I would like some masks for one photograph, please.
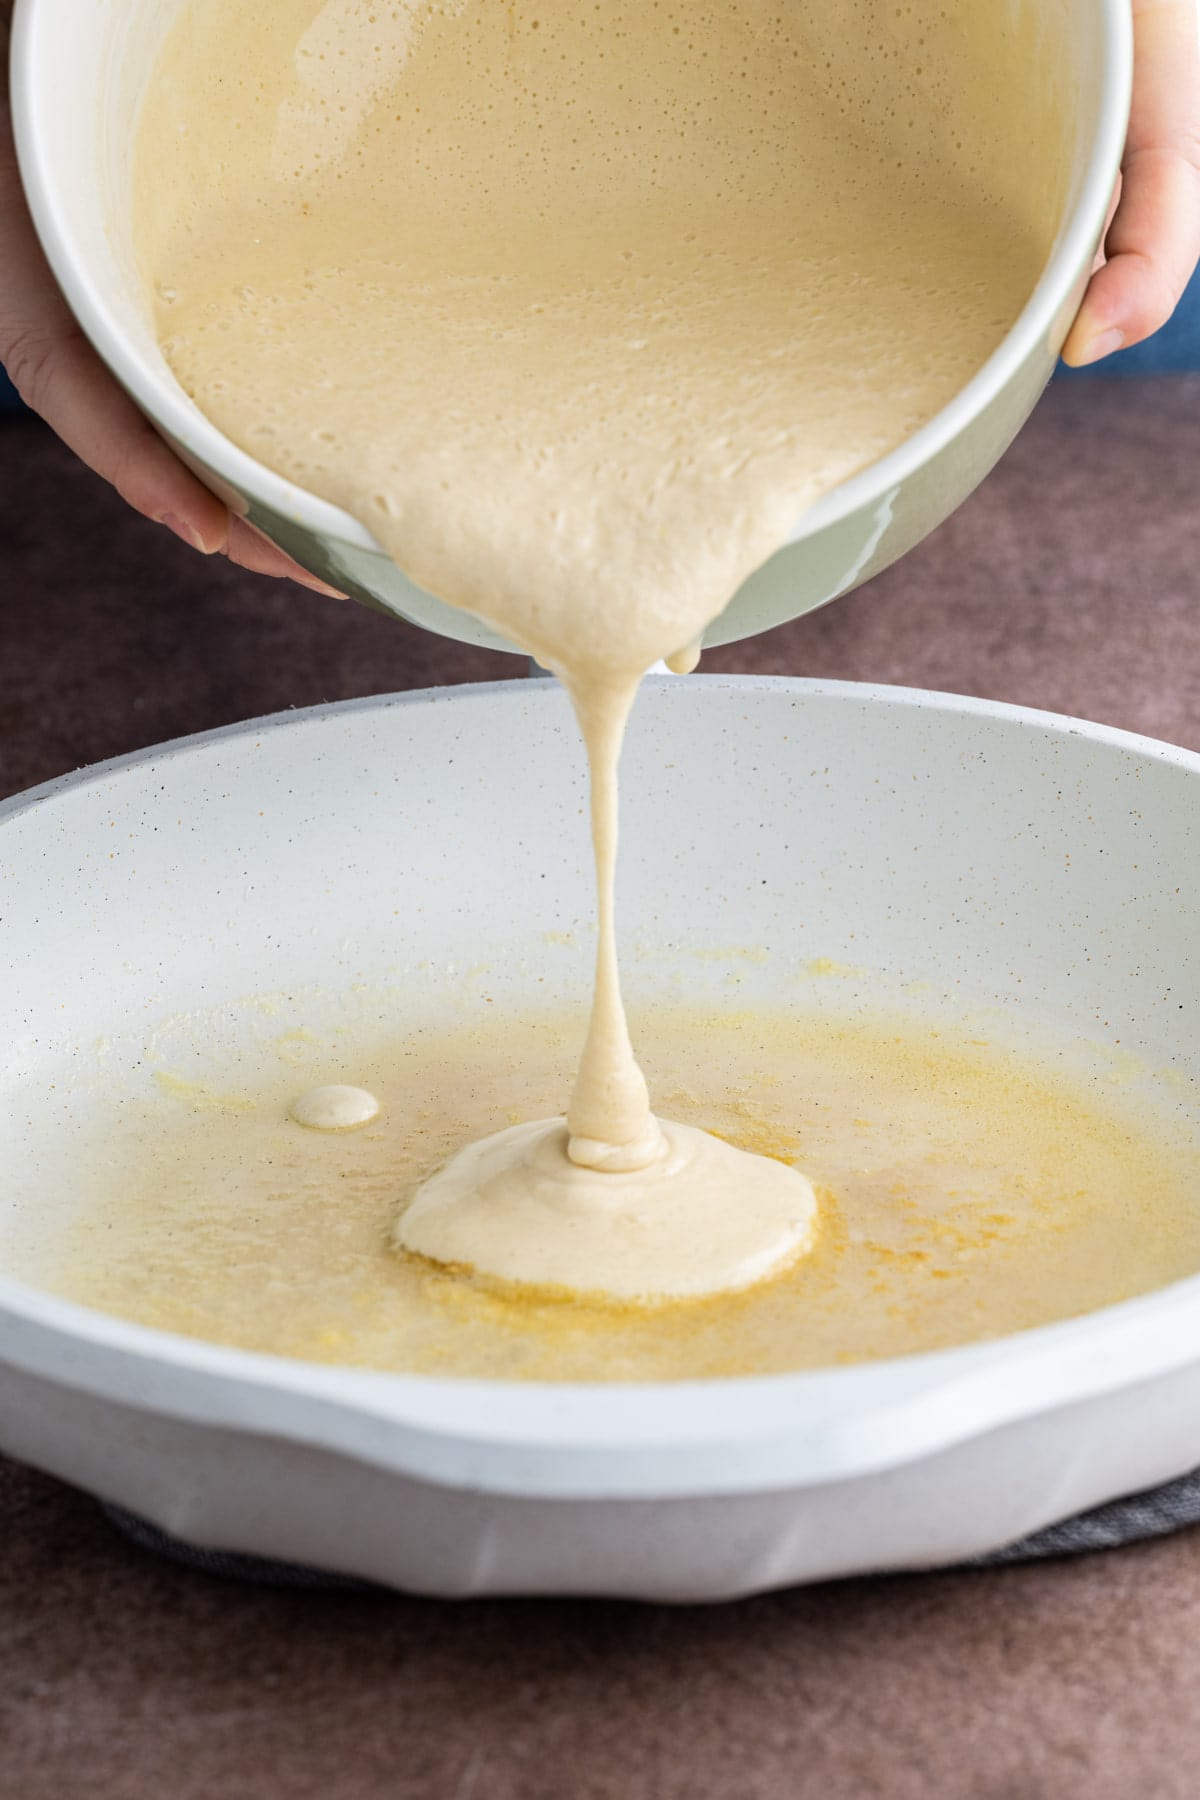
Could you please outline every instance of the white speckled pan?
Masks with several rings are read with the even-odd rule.
[[[190,1540],[345,1572],[435,1594],[571,1591],[699,1601],[865,1569],[949,1561],[989,1550],[1064,1516],[1200,1464],[1200,1278],[1072,1322],[972,1348],[851,1370],[667,1387],[537,1387],[363,1374],[232,1352],[121,1323],[0,1278],[0,1446]],[[95,1044],[135,1083],[138,1045],[164,1019],[260,992],[407,980],[424,1005],[470,964],[489,963],[492,991],[520,997],[545,961],[544,936],[587,921],[592,910],[579,751],[562,695],[543,683],[513,683],[291,713],[86,770],[0,808],[1,1260],[12,1270],[16,1245],[67,1220],[89,1181],[71,1142],[96,1105]],[[668,980],[686,950],[735,943],[767,946],[767,961],[747,964],[741,1002],[813,954],[886,972],[886,982],[1044,1023],[1200,1076],[1196,935],[1200,864],[1200,757],[1098,727],[973,701],[878,688],[703,678],[648,683],[631,735],[622,874],[622,937],[658,953],[630,959],[633,989]],[[586,944],[560,979],[583,994]]]

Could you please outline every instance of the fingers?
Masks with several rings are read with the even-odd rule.
[[[6,120],[0,119],[0,278],[0,358],[23,398],[89,466],[110,481],[137,510],[165,523],[198,548],[214,550],[225,544],[227,510],[175,457],[106,370],[74,322],[45,261],[26,208]]]
[[[24,400],[88,466],[110,482],[130,505],[204,553],[224,552],[243,568],[293,579],[319,593],[345,597],[301,568],[246,521],[237,518],[183,465],[116,382],[79,329],[44,258],[26,207],[7,123],[0,108],[0,358]]]
[[[307,572],[245,520],[234,516],[184,467],[115,382],[72,322],[68,322],[50,338],[42,328],[35,343],[17,344],[6,365],[19,392],[87,464],[110,481],[126,501],[144,515],[168,527],[185,542],[204,553],[225,552],[233,562],[252,571],[295,580],[317,592],[339,598],[346,597]]]
[[[1105,239],[1105,263],[1094,275],[1063,352],[1065,361],[1080,367],[1151,336],[1171,316],[1200,258],[1200,32],[1194,0],[1134,0],[1135,58],[1134,95],[1119,203]]]
[[[346,599],[345,594],[313,576],[282,551],[245,519],[234,516],[229,521],[227,552],[230,560],[247,569],[272,576],[291,579],[320,594],[339,599]]]
[[[6,345],[5,364],[21,396],[90,467],[107,479],[130,505],[148,517],[168,525],[179,537],[201,551],[212,552],[224,547],[228,531],[228,510],[182,465],[115,382],[74,326],[46,321],[35,334],[25,334]]]

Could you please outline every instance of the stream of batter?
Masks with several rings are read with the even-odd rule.
[[[188,0],[162,52],[138,132],[135,175],[137,242],[164,351],[183,385],[229,437],[303,486],[351,509],[416,583],[482,618],[563,680],[581,725],[591,769],[599,933],[592,1021],[566,1116],[511,1128],[464,1149],[427,1182],[396,1225],[401,1249],[507,1280],[635,1299],[708,1294],[753,1284],[812,1247],[818,1215],[813,1189],[798,1169],[653,1115],[621,1006],[614,922],[618,757],[639,680],[660,659],[693,665],[706,628],[818,496],[902,441],[953,397],[996,345],[1027,300],[1055,229],[1062,150],[1017,102],[1034,83],[1033,9],[850,0],[273,0]]]

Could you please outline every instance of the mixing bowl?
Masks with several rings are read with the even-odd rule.
[[[82,8],[76,0],[18,0],[12,51],[14,117],[21,166],[34,219],[56,275],[82,327],[120,380],[176,450],[216,492],[312,572],[366,602],[454,638],[507,648],[486,626],[414,587],[356,519],[273,473],[227,440],[193,405],[170,372],[156,341],[128,242],[131,143],[141,90],[181,0],[102,0]],[[826,602],[887,566],[947,516],[990,469],[1024,421],[1051,372],[1085,286],[1121,156],[1128,113],[1132,50],[1129,0],[987,0],[996,7],[1035,5],[1042,51],[1022,93],[1013,95],[1014,131],[1036,128],[1036,111],[1050,109],[1070,121],[1071,165],[1062,171],[1061,223],[1041,279],[1018,321],[981,370],[940,414],[893,453],[837,488],[801,517],[788,544],[750,579],[705,636],[710,645],[752,634]]]
[[[96,1183],[85,1142],[96,1124],[114,1130],[113,1092],[143,1093],[166,1046],[215,1016],[246,1040],[351,1018],[375,994],[399,1032],[418,1008],[586,999],[594,902],[577,734],[561,691],[521,681],[293,712],[148,751],[61,780],[0,807],[0,1271],[0,1447],[196,1542],[338,1570],[429,1593],[572,1592],[705,1600],[848,1572],[943,1562],[990,1550],[1069,1514],[1200,1464],[1200,1277],[1073,1320],[973,1346],[864,1366],[729,1381],[561,1386],[386,1375],[239,1352],[122,1322],[55,1297],[27,1276]],[[620,884],[627,982],[634,1001],[671,988],[686,968],[700,998],[853,1013],[881,1000],[986,1019],[989,1035],[1048,1035],[1060,1057],[1116,1042],[1126,1089],[1152,1071],[1195,1135],[1199,1037],[1200,757],[1112,730],[993,704],[883,688],[721,678],[649,681],[630,730]]]

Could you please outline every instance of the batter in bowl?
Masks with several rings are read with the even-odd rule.
[[[619,747],[640,678],[659,659],[693,665],[705,628],[820,494],[903,441],[962,388],[1017,317],[1043,264],[1056,222],[1061,148],[1013,110],[1037,69],[1035,11],[850,0],[724,0],[706,8],[651,0],[276,0],[190,0],[166,45],[139,128],[135,180],[137,240],[165,353],[184,387],[231,438],[296,481],[356,513],[414,581],[485,620],[563,679],[590,755],[600,934],[591,1025],[567,1114],[503,1133],[453,1159],[398,1220],[400,1248],[489,1275],[632,1299],[696,1295],[745,1286],[812,1248],[818,1208],[800,1170],[654,1116],[625,1022],[617,970],[613,907]]]

